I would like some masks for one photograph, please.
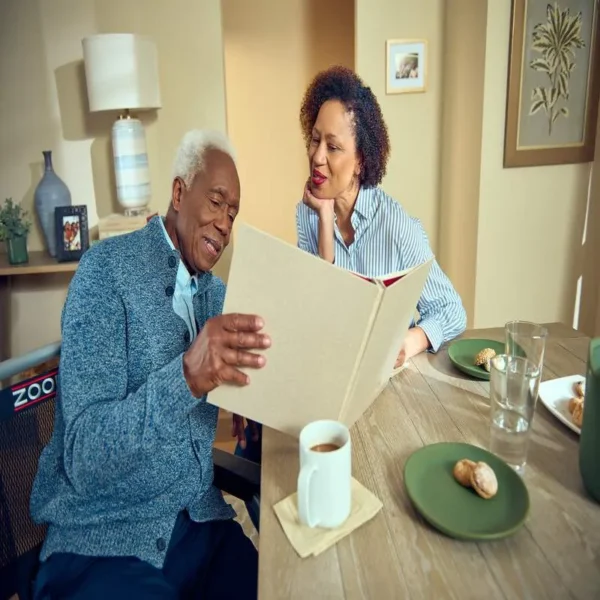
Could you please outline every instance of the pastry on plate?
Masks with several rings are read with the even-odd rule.
[[[584,380],[580,381],[579,381],[574,384],[574,389],[577,396],[578,397],[583,399],[585,395],[585,381]]]
[[[575,425],[580,428],[582,427],[583,416],[584,408],[584,402],[582,401],[576,405],[572,413],[572,420]]]
[[[465,487],[471,487],[471,477],[472,471],[476,464],[475,462],[467,459],[462,459],[456,463],[453,470],[453,474],[455,478],[459,483]]]
[[[489,499],[496,495],[498,488],[498,482],[494,471],[486,462],[475,462],[468,459],[462,459],[455,463],[453,470],[453,477],[464,487],[471,488],[480,496],[485,499]]]
[[[486,462],[478,462],[473,469],[471,475],[471,486],[483,499],[489,499],[496,495],[498,488],[498,482],[494,471]]]
[[[483,367],[486,371],[490,372],[490,361],[496,354],[495,350],[489,348],[485,348],[476,355],[474,359],[474,365]]]
[[[578,405],[582,405],[584,401],[581,397],[573,397],[569,400],[568,409],[570,414],[573,415],[575,409]]]

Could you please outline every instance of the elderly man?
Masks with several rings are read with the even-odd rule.
[[[250,382],[238,367],[262,368],[266,358],[258,351],[271,345],[258,315],[221,315],[225,285],[210,272],[229,242],[240,201],[240,185],[229,141],[219,134],[193,130],[184,137],[176,156],[170,206],[165,219],[156,216],[142,230],[104,241],[86,252],[70,286],[62,317],[62,348],[54,435],[41,457],[31,501],[32,517],[49,525],[35,587],[35,598],[87,599],[256,598],[257,553],[234,519],[234,512],[213,484],[212,455],[218,409],[205,401],[207,393],[223,382],[245,385]]]

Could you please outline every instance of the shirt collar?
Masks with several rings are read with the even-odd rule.
[[[373,194],[370,194],[368,189],[361,187],[358,194],[356,202],[354,208],[355,212],[362,217],[368,219],[373,215],[375,208],[375,204]]]
[[[193,295],[198,289],[198,279],[197,275],[191,275],[182,260],[177,273],[177,281],[185,286],[190,284]],[[159,220],[162,230],[172,250],[177,251],[168,233],[164,224],[164,220],[161,216]]]

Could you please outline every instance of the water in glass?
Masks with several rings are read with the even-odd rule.
[[[527,461],[528,447],[540,373],[539,368],[523,357],[501,355],[493,359],[490,380],[491,420],[490,421],[490,450],[522,475]]]

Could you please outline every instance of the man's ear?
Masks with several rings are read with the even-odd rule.
[[[179,213],[180,205],[184,189],[184,182],[178,176],[173,180],[172,187],[172,196],[171,203],[175,211]]]

